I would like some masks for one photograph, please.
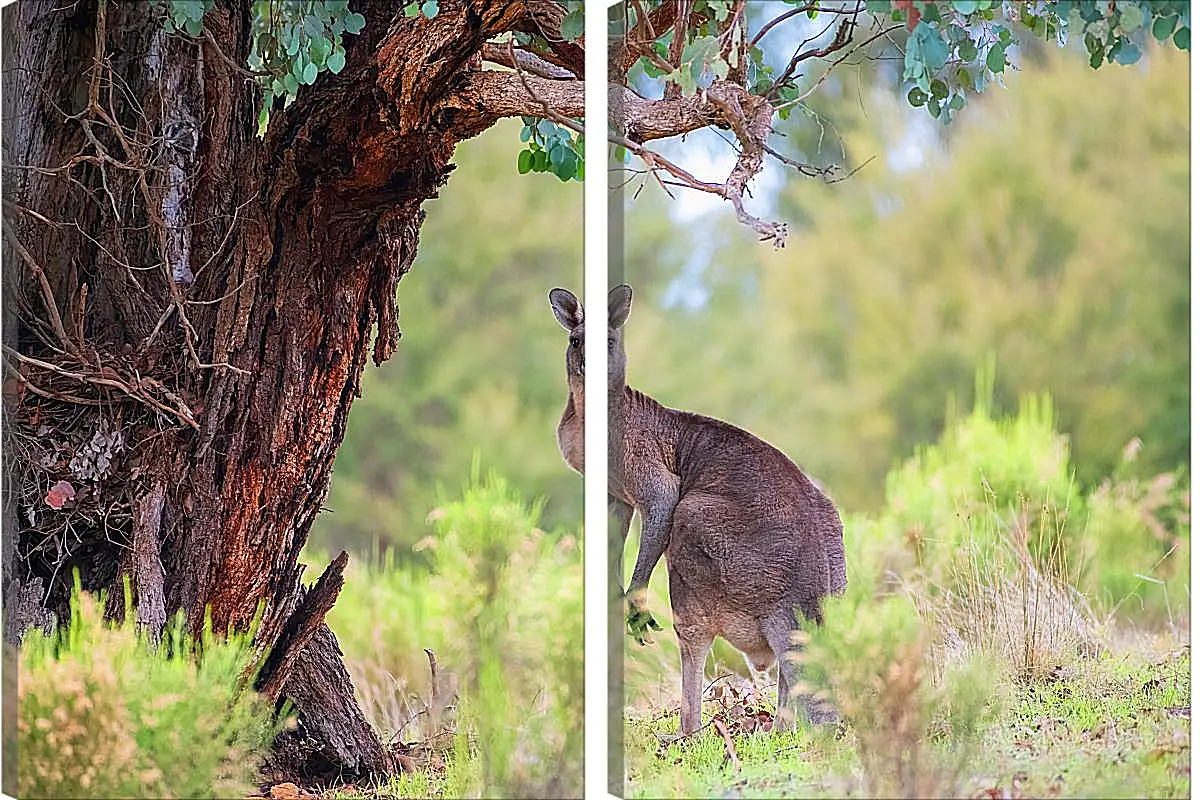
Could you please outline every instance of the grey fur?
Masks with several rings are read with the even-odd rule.
[[[681,733],[699,729],[704,660],[715,636],[722,636],[746,655],[748,663],[761,670],[778,662],[781,725],[793,723],[799,698],[790,695],[798,679],[796,664],[784,657],[792,648],[797,612],[820,624],[823,598],[845,591],[846,579],[842,521],[834,504],[782,452],[748,432],[717,419],[668,408],[626,385],[622,328],[629,315],[633,290],[622,284],[609,294],[609,503],[626,536],[634,510],[642,520],[641,542],[627,597],[635,607],[641,607],[649,578],[659,559],[666,554],[672,610],[682,661]],[[567,353],[569,400],[558,430],[560,449],[571,467],[582,473],[582,352],[578,376],[572,375],[572,349],[582,350],[582,308],[572,293],[556,288],[550,295],[555,314],[564,327],[576,320]],[[809,718],[816,723],[829,715],[809,701]]]

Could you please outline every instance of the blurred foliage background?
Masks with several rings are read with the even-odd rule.
[[[1021,71],[984,95],[947,128],[908,107],[882,65],[840,71],[825,84],[810,113],[791,115],[781,149],[810,162],[866,166],[848,179],[831,185],[793,175],[765,176],[779,216],[794,230],[784,251],[758,244],[725,207],[666,197],[653,180],[629,184],[625,218],[625,277],[636,289],[627,338],[630,382],[666,403],[734,421],[779,446],[822,483],[844,509],[878,510],[887,470],[945,429],[949,396],[969,410],[974,371],[995,355],[997,412],[1014,413],[1024,393],[1048,391],[1055,402],[1058,428],[1069,435],[1078,480],[1093,487],[1119,463],[1124,446],[1138,436],[1144,448],[1136,468],[1146,476],[1187,463],[1189,448],[1189,136],[1187,55],[1152,47],[1137,67],[1093,72],[1082,55],[1031,42]],[[718,139],[711,158],[727,158]]]
[[[402,560],[417,557],[411,546],[432,532],[425,518],[438,503],[438,487],[455,492],[469,473],[474,452],[479,452],[485,469],[494,469],[527,498],[545,498],[542,526],[579,532],[583,513],[581,478],[566,467],[558,452],[555,429],[566,399],[564,334],[551,315],[546,294],[557,285],[580,291],[583,273],[582,186],[545,175],[519,175],[516,168],[520,121],[503,122],[457,149],[455,170],[438,200],[427,203],[419,253],[410,273],[401,281],[398,293],[402,341],[394,357],[380,368],[367,367],[361,397],[353,407],[345,440],[337,456],[330,494],[313,530],[311,542],[319,548],[372,554],[392,545]]]

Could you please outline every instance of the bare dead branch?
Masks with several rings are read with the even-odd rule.
[[[182,400],[156,379],[145,377],[129,382],[125,380],[112,368],[103,368],[96,373],[74,371],[40,359],[20,353],[7,345],[3,345],[3,351],[11,357],[29,365],[82,383],[115,389],[132,399],[149,406],[160,413],[176,418],[195,429],[199,427],[190,409]],[[176,408],[169,406],[152,396],[149,390],[155,390],[167,399],[176,404]]]
[[[542,78],[557,80],[573,80],[577,77],[569,70],[552,63],[524,49],[515,49],[492,42],[484,44],[482,52],[482,59],[514,69],[519,69]]]
[[[19,240],[13,231],[11,225],[2,225],[4,235],[17,252],[20,257],[33,272],[41,287],[45,305],[51,321],[51,325],[63,348],[66,352],[77,353],[77,347],[67,336],[51,286],[43,269]]]

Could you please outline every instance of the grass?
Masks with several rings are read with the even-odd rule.
[[[358,797],[565,797],[582,795],[582,623],[582,562],[577,539],[564,533],[548,534],[537,527],[540,509],[495,475],[481,478],[477,464],[460,497],[446,500],[430,514],[431,535],[420,543],[428,557],[425,564],[403,562],[390,555],[374,563],[351,566],[343,592],[328,619],[340,642],[364,710],[386,741],[406,743],[417,771],[373,786],[341,787],[329,796]]]
[[[1067,440],[1055,431],[1049,398],[1027,398],[1015,419],[993,419],[986,401],[961,420],[951,420],[941,441],[925,446],[888,476],[887,503],[878,515],[845,520],[849,591],[826,605],[825,626],[801,632],[806,687],[834,701],[843,721],[835,729],[767,732],[735,706],[760,703],[750,688],[722,689],[707,700],[704,719],[724,719],[729,740],[714,724],[680,742],[663,743],[678,726],[678,650],[668,629],[652,647],[626,646],[626,783],[629,796],[1006,797],[1182,797],[1190,792],[1190,650],[1188,646],[1190,495],[1186,470],[1147,479],[1132,478],[1128,465],[1139,449],[1130,445],[1115,473],[1089,494],[1075,485]],[[726,646],[713,651],[706,674],[745,674],[742,658]],[[650,581],[650,609],[664,621],[670,620],[664,568]],[[990,396],[990,375],[985,369],[979,380],[981,397]]]
[[[1184,646],[1160,659],[1144,659],[1144,653],[1123,653],[1080,664],[1071,675],[1019,691],[1006,712],[975,734],[976,753],[944,789],[949,797],[1188,797],[1190,789],[1190,650]],[[625,728],[628,797],[823,797],[878,796],[867,791],[869,779],[851,730],[830,726],[787,733],[765,732],[732,735],[739,768],[731,764],[723,738],[710,727],[685,741],[664,745],[660,738],[677,733],[677,718],[659,714],[628,719]],[[929,744],[935,756],[948,755],[935,734]],[[705,703],[705,719],[721,710],[716,702]]]

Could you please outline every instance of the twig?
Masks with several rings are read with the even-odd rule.
[[[513,41],[511,37],[507,43],[517,73],[527,94],[533,100],[542,106],[546,118],[564,126],[582,135],[586,131],[582,124],[550,107],[549,103],[535,93],[529,83],[524,71],[517,60],[513,46]]]
[[[195,429],[200,428],[190,410],[179,397],[154,378],[141,378],[137,383],[137,390],[122,380],[116,371],[110,369],[100,375],[93,375],[69,370],[52,363],[20,353],[7,345],[3,345],[3,350],[11,356],[32,366],[84,383],[112,388],[119,390],[134,400],[149,406],[159,412],[176,418]],[[142,389],[147,386],[158,390],[171,401],[177,403],[178,408],[171,408],[148,394]]]
[[[86,398],[39,387],[31,381],[17,369],[6,359],[0,358],[5,369],[20,383],[33,393],[48,399],[80,405],[97,406],[106,405],[105,401],[93,398]]]
[[[778,16],[766,23],[751,40],[747,48],[747,52],[753,48],[772,28],[792,17],[810,10],[811,3],[807,5],[797,7]]]
[[[484,44],[482,52],[482,59],[515,69],[521,69],[544,78],[556,80],[577,80],[577,76],[569,70],[552,63],[531,52],[521,49],[506,48],[496,43],[489,42]]]
[[[740,771],[741,765],[736,753],[734,745],[727,726],[717,717],[713,718],[712,725],[723,738],[725,743],[726,753],[728,760],[732,763],[734,774]]]
[[[74,343],[68,339],[54,296],[53,291],[43,269],[18,239],[13,231],[11,225],[2,225],[3,232],[21,258],[32,270],[40,283],[44,299],[51,321],[52,326],[61,343],[66,351],[77,355],[77,349]]]
[[[796,52],[788,64],[766,93],[768,96],[793,77],[796,68],[801,62],[810,58],[822,58],[846,47],[851,43],[857,19],[842,19],[833,40],[826,47],[811,48],[802,52]],[[851,52],[860,48],[856,47]]]
[[[896,25],[876,33],[859,45],[845,53],[831,64],[821,76],[812,86],[796,99],[780,105],[776,109],[777,111],[803,101],[813,94],[824,82],[835,68],[848,58],[883,36],[905,26],[901,25]]]

